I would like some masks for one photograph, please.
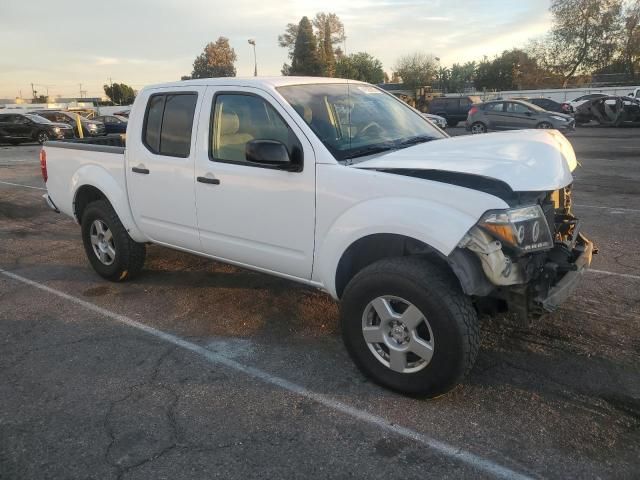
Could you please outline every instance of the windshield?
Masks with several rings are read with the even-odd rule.
[[[363,84],[340,83],[342,84],[310,84],[279,87],[278,90],[304,120],[339,162],[379,152],[406,147],[414,144],[446,137],[421,116],[401,101],[374,86]]]
[[[52,122],[45,118],[35,114],[25,114],[24,116],[36,123],[44,124],[48,124],[52,123]]]

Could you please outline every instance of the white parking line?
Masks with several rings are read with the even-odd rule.
[[[0,181],[1,184],[11,185],[12,186],[16,186],[33,189],[42,190],[47,190],[47,189],[42,187],[38,187],[27,185],[9,182],[4,181]]]
[[[627,212],[631,212],[640,213],[640,209],[636,209],[619,207],[614,207],[602,206],[590,205],[576,204],[573,206],[580,208],[586,208],[599,209],[610,210]]]
[[[640,275],[626,274],[607,271],[594,269],[588,269],[587,271],[592,273],[613,276],[617,276],[619,277],[640,280]]]
[[[287,380],[251,366],[238,362],[174,335],[154,328],[81,299],[8,271],[0,269],[0,274],[62,298],[93,312],[142,331],[201,356],[211,363],[222,365],[316,402],[326,407],[392,433],[415,441],[426,446],[443,455],[452,458],[473,468],[498,478],[518,480],[532,479],[532,477],[515,471],[480,456],[440,441],[422,433],[394,424],[384,418],[333,399],[328,396],[314,392]]]

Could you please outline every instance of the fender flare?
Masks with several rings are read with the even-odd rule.
[[[385,197],[366,201],[355,205],[338,217],[328,229],[326,234],[318,246],[313,277],[322,284],[332,297],[337,298],[336,285],[336,275],[340,260],[349,247],[359,239],[376,234],[391,234],[400,235],[417,240],[427,245],[446,257],[452,252],[468,230],[476,224],[478,218],[444,204],[423,200],[417,203],[415,198],[393,197]],[[446,225],[446,230],[441,229],[442,225]]]
[[[99,190],[111,204],[122,223],[133,240],[137,242],[145,242],[150,241],[138,227],[135,222],[130,209],[128,197],[126,192],[109,171],[102,167],[95,165],[84,165],[75,172],[71,179],[71,190],[73,193],[73,211],[75,216],[75,210],[76,198],[79,191],[83,186],[91,186]],[[76,219],[80,224],[80,219],[76,217]],[[123,177],[122,182],[126,182]]]

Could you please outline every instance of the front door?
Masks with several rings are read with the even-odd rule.
[[[537,121],[536,113],[525,105],[514,102],[505,102],[505,128],[510,129],[518,129],[535,128]]]
[[[311,279],[314,243],[315,205],[315,157],[310,143],[289,114],[270,94],[253,88],[208,87],[201,116],[209,115],[210,122],[200,122],[211,127],[199,137],[196,164],[196,197],[199,231],[204,253],[226,260],[300,278]],[[288,171],[248,162],[246,158],[246,145],[253,140],[275,140],[285,145],[291,157],[301,162],[301,171]]]
[[[167,91],[160,89],[143,93],[146,106],[144,117],[136,115],[131,131],[142,132],[141,140],[128,142],[126,165],[127,187],[132,211],[139,227],[152,241],[196,251],[201,250],[197,228],[194,185],[194,167],[197,117],[205,87],[189,87],[182,91]]]

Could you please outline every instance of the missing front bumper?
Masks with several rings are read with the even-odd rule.
[[[544,310],[548,312],[553,312],[566,300],[577,287],[586,271],[590,266],[594,250],[594,244],[581,234],[579,242],[576,247],[582,250],[575,262],[575,270],[567,272],[554,286],[550,288],[546,297],[538,300]]]

